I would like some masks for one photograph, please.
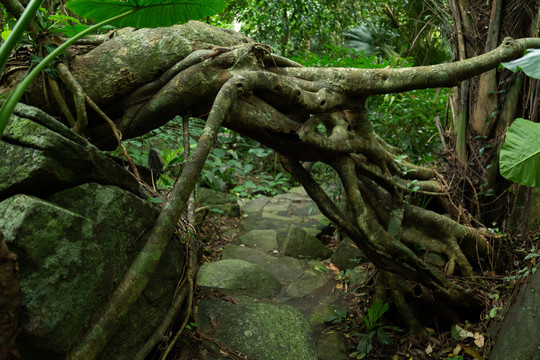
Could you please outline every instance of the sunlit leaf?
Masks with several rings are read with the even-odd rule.
[[[508,129],[505,142],[501,149],[499,161],[501,175],[511,181],[528,186],[540,186],[540,124],[529,121],[518,117]]]
[[[124,13],[130,10],[137,10],[132,14],[111,24],[120,27],[125,27],[129,26],[137,28],[167,26],[186,22],[193,19],[199,19],[216,14],[224,10],[226,5],[224,1],[220,0],[106,0],[71,0],[65,5],[71,10],[81,17],[88,18],[93,20],[99,22]]]
[[[485,339],[484,336],[477,332],[475,332],[474,337],[474,341],[475,345],[479,348],[483,347],[485,343]]]
[[[537,79],[540,79],[540,49],[529,49],[525,51],[524,56],[518,59],[514,60],[510,62],[503,62],[502,65],[506,68],[514,72],[521,70],[530,77]]]
[[[4,40],[5,41],[8,37],[11,32],[11,30],[6,30],[2,32],[1,31],[1,36],[2,40]]]
[[[468,338],[470,337],[474,337],[474,334],[470,331],[466,330],[458,325],[455,325],[455,328],[458,336],[462,339]]]

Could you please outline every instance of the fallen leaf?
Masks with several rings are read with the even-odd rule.
[[[222,299],[230,303],[235,304],[239,303],[239,301],[238,300],[228,296],[223,296]]]
[[[433,352],[433,348],[432,348],[431,344],[429,344],[425,351],[425,353],[429,355],[430,354]]]
[[[464,329],[458,325],[455,325],[455,328],[458,335],[461,339],[469,338],[470,337],[474,337],[474,335],[473,333],[469,331]]]
[[[484,346],[485,342],[484,336],[477,332],[474,335],[474,342],[476,346],[480,348]]]
[[[459,344],[453,349],[452,353],[453,355],[457,355],[461,352],[462,348],[460,344]]]
[[[471,356],[476,360],[480,360],[484,359],[482,357],[475,348],[468,346],[463,348],[464,352],[465,353]]]
[[[330,263],[329,265],[328,263],[328,267],[330,270],[339,272],[340,271],[338,267],[337,267],[332,263]]]

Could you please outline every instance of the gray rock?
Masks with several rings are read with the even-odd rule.
[[[6,126],[0,146],[0,200],[19,193],[34,195],[50,194],[71,187],[88,182],[114,185],[127,190],[135,194],[140,194],[138,182],[121,167],[112,161],[103,153],[80,136],[70,132],[66,127],[40,110],[19,104],[16,109],[16,113],[24,116],[13,115]]]
[[[236,217],[240,216],[240,206],[238,205],[236,197],[230,194],[219,192],[206,188],[202,187],[198,188],[196,193],[198,202],[205,206],[208,206],[211,214],[223,215],[229,217]]]
[[[316,344],[317,350],[319,355],[318,360],[345,360],[349,359],[346,339],[343,334],[335,330],[331,330],[323,333],[316,339]]]
[[[146,196],[133,177],[98,149],[41,110],[19,104],[7,125],[0,147],[0,225],[10,249],[18,255],[22,295],[20,326],[22,330],[17,340],[17,347],[23,359],[64,359],[68,350],[74,346],[111,295],[145,242],[145,231],[152,227],[158,211],[146,201]],[[103,352],[99,359],[132,359],[139,346],[152,334],[169,306],[183,267],[183,253],[179,241],[175,238],[169,244],[157,268],[143,294],[131,308]]]
[[[262,211],[263,207],[268,203],[269,199],[265,195],[260,197],[252,200],[248,202],[241,206],[241,211],[249,213],[257,212]]]
[[[89,183],[58,192],[46,198],[46,200],[66,209],[98,223],[101,223],[113,229],[120,229],[134,236],[140,236],[141,226],[151,226],[159,214],[159,210],[153,207],[146,201],[114,186],[105,186],[94,183]]]
[[[154,217],[139,219],[130,218],[123,227],[113,228],[46,201],[28,195],[17,195],[0,202],[0,227],[10,248],[19,256],[21,289],[24,295],[21,310],[21,322],[22,333],[18,340],[20,348],[26,351],[32,348],[64,358],[70,344],[74,343],[112,293],[144,242],[144,237],[135,236],[129,232],[138,230],[139,234],[152,223]],[[182,250],[177,241],[171,241],[165,255],[144,294],[130,311],[126,319],[105,350],[101,359],[130,359],[137,348],[153,331],[166,310],[173,295],[177,280],[183,270],[180,261]],[[111,216],[117,213],[126,201],[107,204],[111,209]],[[86,195],[97,202],[101,198],[90,193]],[[124,196],[134,196],[126,192],[120,193]]]
[[[281,288],[279,281],[269,272],[261,266],[242,260],[232,259],[228,259],[204,264],[200,267],[197,276],[197,285],[202,286],[213,287],[222,289],[241,290],[245,290],[247,294],[264,297],[270,297],[278,293]]]
[[[296,297],[300,298],[306,296],[319,289],[326,285],[329,281],[328,277],[316,272],[312,271],[306,271],[299,279],[291,283],[286,289],[286,294],[291,297]]]
[[[494,346],[489,357],[492,360],[535,360],[540,358],[540,350],[539,346],[540,332],[540,328],[538,325],[538,319],[540,316],[540,271],[536,271],[530,278],[529,283],[521,288],[515,301],[510,307],[503,320],[499,331],[494,341]]]
[[[241,243],[246,245],[246,246],[266,252],[272,251],[278,249],[277,234],[275,230],[252,230],[239,237],[238,239]]]
[[[303,229],[295,225],[291,225],[286,239],[283,245],[282,251],[284,255],[296,257],[300,256],[318,259],[326,259],[332,256],[333,252],[316,238],[307,234]]]
[[[296,310],[289,306],[263,303],[245,299],[235,304],[212,297],[200,301],[198,305],[198,317],[201,330],[231,349],[238,351],[254,359],[267,360],[317,360],[317,355],[315,345],[310,335],[310,328],[305,318]],[[222,359],[218,351],[207,355],[217,359]]]
[[[239,246],[231,244],[225,247],[222,253],[222,259],[241,259],[251,263],[260,265],[270,272],[278,279],[281,284],[285,284],[298,279],[304,274],[304,268],[299,260],[289,257],[274,257],[257,250],[243,246]]]
[[[347,237],[343,239],[337,247],[335,251],[330,260],[333,264],[337,266],[340,270],[352,269],[357,266],[360,262],[365,257],[362,252],[351,239]]]
[[[287,212],[289,208],[290,202],[286,200],[288,199],[283,199],[280,201],[275,200],[275,198],[274,198],[267,203],[263,208],[263,212],[273,213],[277,214],[283,212]]]

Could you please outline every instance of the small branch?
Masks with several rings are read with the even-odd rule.
[[[128,152],[122,141],[122,135],[117,128],[115,123],[106,115],[92,99],[85,94],[85,99],[93,110],[105,120],[110,127],[118,143],[118,145],[129,164],[136,179],[140,182],[142,182],[142,180],[136,165],[131,157]]]
[[[65,64],[61,63],[56,64],[56,69],[61,79],[68,87],[74,96],[75,108],[76,108],[77,120],[74,127],[71,130],[78,134],[80,134],[84,132],[88,124],[87,115],[85,104],[85,96],[86,96],[82,87],[79,83],[73,76]]]
[[[139,351],[133,359],[134,360],[144,360],[145,358],[159,342],[166,340],[165,335],[164,335],[167,329],[174,320],[180,309],[180,308],[189,292],[189,284],[184,283],[176,297],[175,297],[173,302],[167,313],[162,320],[161,324],[159,326],[151,337]]]
[[[540,38],[527,38],[515,40],[506,38],[500,46],[491,52],[457,62],[427,66],[392,69],[365,69],[343,68],[283,68],[280,73],[290,76],[312,81],[327,81],[342,89],[347,94],[354,96],[361,94],[369,95],[382,94],[428,88],[457,86],[462,81],[485,72],[498,66],[500,62],[512,60],[521,57],[527,48],[540,48]]]
[[[194,291],[194,281],[197,271],[197,259],[198,247],[195,239],[188,230],[188,235],[186,240],[189,244],[188,256],[187,281],[188,296],[186,302],[184,319],[179,329],[172,340],[168,345],[167,348],[161,356],[161,360],[165,360],[170,352],[174,347],[183,331],[187,325],[191,316],[192,312]]]
[[[61,90],[57,81],[49,77],[48,79],[49,86],[54,97],[56,101],[60,107],[61,112],[63,113],[72,129],[75,126],[76,122],[65,100]]]
[[[183,141],[184,149],[184,161],[188,160],[190,153],[190,145],[189,122],[189,116],[185,115],[182,120]],[[193,223],[194,218],[194,214],[195,208],[194,210],[195,203],[194,194],[194,190],[190,195],[188,200],[187,213],[187,219],[190,224]]]

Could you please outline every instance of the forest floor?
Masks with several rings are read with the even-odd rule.
[[[376,270],[369,264],[363,264],[363,270],[369,274],[362,282],[352,282],[347,271],[341,271],[328,260],[324,264],[335,280],[332,292],[340,293],[340,298],[346,303],[348,311],[327,319],[328,328],[341,332],[347,340],[348,357],[352,359],[390,359],[394,360],[405,359],[484,359],[488,358],[492,340],[507,306],[516,294],[517,285],[524,279],[517,276],[513,277],[487,276],[481,280],[484,288],[492,289],[486,301],[485,310],[474,317],[451,324],[431,324],[428,330],[429,336],[422,338],[409,337],[406,332],[400,329],[398,318],[391,307],[386,313],[374,310],[373,298],[374,294],[373,279]],[[199,228],[199,236],[202,242],[202,262],[212,262],[221,259],[223,249],[229,245],[237,242],[239,236],[246,232],[246,227],[249,217],[232,218],[224,216],[208,216]],[[336,233],[319,237],[325,245],[335,250],[340,241]],[[196,328],[187,333],[187,343],[194,347],[199,347],[201,338]],[[380,315],[375,326],[368,326],[366,318]],[[237,352],[230,352],[229,357],[240,359],[251,359]],[[384,334],[388,335],[390,341],[386,338]]]

